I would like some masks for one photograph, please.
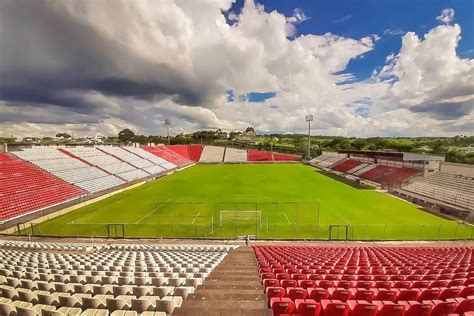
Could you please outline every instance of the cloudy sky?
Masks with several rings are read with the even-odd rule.
[[[305,114],[314,114],[313,134],[352,136],[474,135],[474,0],[431,1],[393,0],[331,0],[323,1],[301,0],[246,1],[224,0],[1,0],[0,5],[0,136],[44,136],[66,131],[78,136],[113,135],[127,127],[144,134],[164,134],[164,118],[171,118],[173,134],[203,129],[241,130],[253,125],[260,133],[279,132],[302,132],[306,130]]]

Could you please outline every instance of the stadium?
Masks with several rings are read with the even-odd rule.
[[[152,0],[37,0],[33,1],[1,0],[0,13],[0,316],[474,316],[474,1],[400,1]]]
[[[33,274],[8,264],[3,271],[3,297],[16,307],[3,306],[4,311],[35,314],[39,310],[48,315],[50,309],[69,314],[102,315],[120,310],[147,315],[147,311],[177,315],[207,315],[211,310],[240,312],[244,315],[279,315],[291,310],[306,315],[338,315],[379,310],[380,315],[397,315],[397,307],[411,315],[420,315],[425,309],[434,315],[443,310],[457,311],[467,309],[471,288],[469,261],[472,248],[367,246],[311,246],[315,242],[329,242],[424,241],[440,241],[473,240],[474,229],[469,222],[473,203],[474,179],[446,172],[442,157],[399,153],[354,151],[326,152],[306,162],[299,156],[272,152],[203,145],[156,145],[142,146],[16,146],[1,154],[2,188],[2,225],[5,233],[37,242],[3,241],[5,258],[14,258],[17,250],[29,258],[38,250],[55,250],[48,265],[63,262],[65,270],[86,269],[86,266],[74,265],[68,251],[77,251],[90,260],[101,260],[96,256],[109,253],[115,258],[149,258],[155,250],[161,259],[203,256],[213,260],[206,269],[199,269],[189,262],[181,268],[171,261],[162,267],[142,266],[134,261],[127,268],[136,272],[126,279],[125,272],[112,263],[116,270],[94,279],[94,269],[82,275],[65,275]],[[417,274],[404,276],[397,270],[418,257],[427,266]],[[398,268],[378,266],[376,262],[407,256]],[[235,286],[242,288],[230,300],[216,293]],[[444,256],[453,256],[451,260],[466,260],[466,267],[450,267]],[[212,307],[212,301],[229,301],[230,307]],[[242,239],[249,239],[255,244],[253,251],[241,244]],[[361,255],[370,259],[362,266],[356,261]],[[67,242],[43,242],[44,238],[58,238]],[[272,244],[270,240],[287,241],[281,246]],[[346,274],[352,259],[354,266],[350,276]],[[315,261],[307,265],[306,255],[313,256]],[[209,307],[197,301],[210,298]],[[143,244],[140,240],[157,240]]]

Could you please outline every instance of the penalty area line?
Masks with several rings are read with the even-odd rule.
[[[289,219],[286,214],[286,212],[283,212],[284,215],[289,225],[291,225],[291,223]]]
[[[135,224],[140,224],[143,220],[147,218],[155,212],[165,204],[171,200],[171,198],[167,199],[166,201],[162,202],[160,206],[159,206],[155,209],[154,209],[148,213],[143,217],[134,223]]]
[[[198,213],[192,222],[191,225],[194,225],[195,221],[197,220],[200,215],[200,213]]]
[[[338,216],[338,217],[342,219],[349,225],[351,225],[351,222],[349,221],[344,217],[334,210],[332,209],[329,210]]]

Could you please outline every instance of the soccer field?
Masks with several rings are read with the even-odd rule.
[[[325,175],[311,167],[300,164],[247,164],[239,165],[221,164],[217,165],[198,165],[91,204],[50,220],[34,225],[34,233],[44,235],[135,237],[232,237],[250,234],[262,238],[305,238],[373,240],[408,240],[472,238],[473,228],[421,211],[417,206],[385,194],[347,184]],[[25,232],[31,232],[31,228],[25,228]]]

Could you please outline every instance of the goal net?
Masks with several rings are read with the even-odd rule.
[[[219,225],[221,226],[225,224],[237,223],[246,224],[253,224],[257,223],[258,225],[262,225],[261,211],[250,211],[240,210],[242,211],[236,210],[221,210],[219,217]]]

